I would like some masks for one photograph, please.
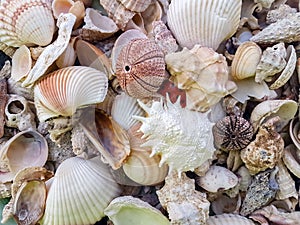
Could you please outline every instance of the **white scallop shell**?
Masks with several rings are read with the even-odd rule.
[[[20,0],[16,1],[10,0],[2,0],[0,6],[0,41],[10,46],[18,47],[22,45],[32,46],[33,45],[39,45],[43,46],[47,45],[52,41],[52,37],[55,29],[54,19],[52,15],[51,6],[51,0]]]
[[[98,103],[104,100],[107,92],[108,80],[105,74],[93,68],[81,66],[71,66],[52,72],[38,82],[34,88],[35,104],[40,121],[44,121],[48,119],[59,115],[66,116],[71,116],[75,112],[77,108],[92,104]]]
[[[221,42],[231,37],[236,31],[238,27],[240,19],[242,2],[241,0],[201,0],[203,1],[195,0],[172,0],[169,7],[168,15],[168,24],[171,31],[180,45],[191,49],[195,44],[199,44],[203,46],[210,47],[216,50]]]
[[[60,164],[53,178],[48,181],[51,182],[47,197],[45,212],[40,224],[45,225],[70,225],[93,224],[104,216],[104,210],[113,198],[117,197],[120,193],[120,189],[117,183],[113,179],[107,166],[101,162],[100,156],[88,160],[78,157],[73,157],[67,159]]]
[[[161,158],[160,165],[166,162],[169,165],[170,171],[176,170],[179,174],[184,171],[193,170],[203,164],[207,159],[211,158],[214,151],[213,143],[212,128],[213,124],[209,120],[206,113],[195,112],[181,107],[179,98],[173,105],[169,98],[167,98],[167,102],[165,104],[162,100],[159,102],[155,100],[150,108],[138,100],[141,107],[145,110],[149,117],[136,116],[132,117],[143,123],[140,129],[144,134],[141,138],[146,138],[146,142],[141,146],[148,146],[152,147],[152,151],[151,155],[161,154]]]

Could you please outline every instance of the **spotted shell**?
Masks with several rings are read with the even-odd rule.
[[[24,45],[31,46],[35,45],[39,45],[43,46],[47,45],[52,41],[52,37],[55,29],[54,19],[52,15],[51,6],[51,0],[31,0],[33,1],[23,0],[14,1],[12,0],[5,0],[1,1],[0,8],[0,41],[10,46],[17,47]]]
[[[147,106],[140,101],[138,101],[140,106],[144,109],[149,116],[147,117],[134,116],[134,118],[142,122],[143,123],[139,130],[144,133],[143,134],[142,138],[146,138],[146,142],[142,145],[152,147],[152,151],[151,155],[161,154],[161,158],[160,165],[166,162],[169,166],[170,171],[176,170],[179,174],[184,171],[193,170],[203,164],[207,159],[211,158],[214,150],[213,143],[212,128],[213,124],[208,119],[207,114],[189,110],[180,106],[180,98],[173,105],[168,97],[167,102],[160,101],[154,101],[151,107]]]
[[[129,96],[137,98],[144,98],[158,95],[157,93],[162,83],[166,78],[165,72],[165,68],[164,55],[162,51],[155,42],[149,39],[138,38],[131,41],[126,45],[122,49],[119,54],[116,65],[116,75],[119,81],[121,87]]]

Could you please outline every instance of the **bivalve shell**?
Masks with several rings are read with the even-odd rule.
[[[16,80],[14,81],[19,81],[26,77],[30,71],[32,66],[32,60],[29,48],[27,46],[23,45],[17,49],[12,58],[12,62],[11,75],[12,79]]]
[[[17,47],[24,45],[30,46],[37,45],[46,46],[52,41],[52,37],[55,29],[54,19],[52,15],[51,6],[51,0],[31,0],[33,1],[23,0],[16,1],[10,0],[5,0],[1,1],[0,8],[0,41],[10,46]]]
[[[207,221],[207,225],[229,225],[227,224],[234,225],[255,225],[255,223],[251,220],[243,216],[236,214],[222,214],[220,215],[210,216]]]
[[[167,13],[169,27],[181,47],[186,47],[190,49],[196,44],[199,44],[203,46],[210,47],[216,50],[221,42],[231,37],[236,31],[240,21],[242,1],[240,0],[230,0],[218,1],[204,0],[200,1],[196,0],[173,0],[170,4],[168,14]]]
[[[106,95],[108,86],[108,80],[105,74],[93,68],[81,66],[73,66],[60,69],[49,74],[37,83],[34,89],[35,101],[35,105],[37,109],[37,114],[41,122],[50,118],[55,117],[60,115],[65,116],[71,116],[75,112],[77,108],[92,104],[98,103],[103,101]]]

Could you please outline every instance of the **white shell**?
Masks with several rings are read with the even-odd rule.
[[[11,78],[15,80],[15,81],[19,81],[26,77],[31,69],[32,64],[32,60],[29,48],[27,46],[23,45],[17,49],[12,58]]]
[[[241,216],[237,214],[222,214],[220,215],[210,216],[207,221],[207,225],[245,225],[255,225],[255,223],[251,220],[245,217]]]
[[[190,49],[196,44],[199,44],[203,46],[210,47],[216,50],[221,42],[231,37],[237,30],[239,23],[241,12],[242,0],[225,0],[221,1],[201,0],[203,1],[195,0],[172,0],[169,7],[168,15],[168,24],[173,34],[181,47],[186,47]]]
[[[45,212],[40,224],[45,225],[51,224],[54,225],[70,225],[93,224],[104,216],[104,210],[112,199],[118,196],[120,192],[120,188],[119,187],[112,177],[107,166],[101,162],[100,156],[88,160],[78,157],[73,157],[67,159],[60,164],[53,178],[49,180],[50,184],[50,188],[47,196]]]
[[[52,41],[52,37],[55,30],[54,17],[53,19],[51,8],[51,0],[30,0],[32,1],[24,0],[13,1],[11,0],[2,0],[0,7],[0,41],[10,46],[19,47],[22,45],[32,46],[33,45],[39,45],[43,46],[47,45]]]
[[[73,67],[68,67],[52,72],[38,82],[34,88],[35,104],[40,121],[44,121],[48,119],[59,115],[66,116],[71,116],[75,112],[77,108],[92,104],[98,103],[104,100],[107,92],[108,80],[105,74],[93,68],[81,66],[71,66]]]
[[[173,105],[168,97],[166,104],[162,100],[159,102],[155,100],[150,108],[138,100],[139,104],[146,112],[150,116],[146,117],[135,116],[133,117],[143,123],[140,129],[144,134],[142,138],[146,138],[147,142],[142,145],[147,146],[153,147],[151,155],[161,154],[161,158],[160,165],[167,163],[171,171],[176,170],[179,174],[184,171],[193,170],[203,164],[206,160],[211,158],[214,151],[212,129],[213,124],[209,120],[206,113],[201,113],[182,108],[180,107],[180,98]]]

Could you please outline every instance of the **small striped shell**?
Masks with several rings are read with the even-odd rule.
[[[54,177],[46,182],[49,187],[47,196],[45,212],[40,224],[45,225],[51,224],[54,225],[71,225],[94,224],[104,216],[104,210],[112,199],[118,196],[120,192],[120,188],[117,183],[113,180],[108,168],[101,160],[99,156],[88,160],[78,157],[73,157],[67,159],[61,163],[56,172]]]
[[[54,19],[52,15],[51,6],[51,0],[20,0],[16,1],[12,0],[2,0],[0,6],[0,41],[10,46],[17,47],[24,45],[30,46],[35,45],[39,45],[43,46],[47,45],[52,41],[52,37],[55,29]]]
[[[37,114],[40,120],[44,121],[50,118],[60,116],[58,115],[67,116],[71,116],[75,112],[77,108],[96,103],[102,102],[106,96],[108,84],[108,80],[105,74],[93,68],[81,66],[71,66],[52,72],[38,82],[34,88],[35,104],[37,110]]]
[[[151,3],[153,1],[149,0],[119,0],[126,8],[134,12],[142,12],[146,10]]]
[[[245,225],[255,225],[255,223],[251,220],[245,217],[241,216],[237,214],[222,214],[220,215],[210,216],[207,221],[207,225]]]

